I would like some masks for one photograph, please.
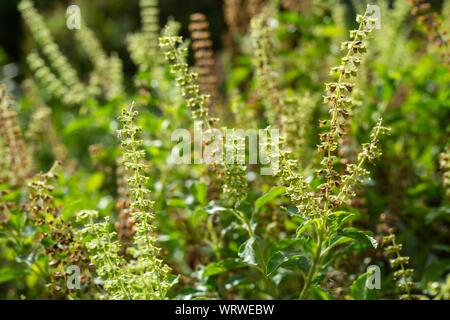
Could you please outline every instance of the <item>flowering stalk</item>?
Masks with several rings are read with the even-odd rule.
[[[129,108],[124,108],[119,119],[124,127],[117,132],[122,143],[123,153],[123,164],[126,170],[130,170],[132,174],[128,176],[128,186],[130,190],[130,213],[135,230],[132,243],[128,250],[134,259],[126,261],[120,253],[122,248],[119,241],[115,239],[117,233],[109,231],[109,217],[105,217],[105,221],[100,223],[94,223],[93,218],[97,216],[97,212],[83,211],[78,215],[81,220],[89,219],[90,224],[85,227],[82,232],[95,238],[86,245],[93,252],[92,259],[97,266],[99,275],[105,280],[105,288],[114,299],[165,299],[167,292],[173,283],[169,283],[168,277],[171,270],[169,266],[163,263],[158,257],[160,250],[156,245],[155,228],[152,224],[154,219],[153,202],[147,199],[150,190],[145,187],[149,179],[144,173],[145,166],[142,162],[145,156],[145,151],[139,149],[143,144],[142,140],[137,140],[137,134],[143,130],[134,124],[138,115],[132,104]]]
[[[127,287],[128,281],[132,275],[126,274],[122,267],[125,261],[119,254],[120,246],[119,242],[112,240],[116,233],[109,230],[109,217],[105,217],[103,222],[94,223],[94,218],[98,217],[98,211],[83,210],[77,214],[77,222],[89,221],[80,232],[84,236],[91,236],[93,239],[86,244],[91,254],[89,259],[95,264],[97,273],[104,281],[104,287],[113,299],[133,299]]]
[[[424,30],[427,34],[429,39],[436,47],[440,49],[439,55],[445,65],[450,65],[450,51],[449,47],[450,39],[448,36],[448,31],[442,28],[442,22],[438,20],[438,13],[430,11],[431,5],[424,0],[409,0],[409,3],[413,6],[411,10],[411,14],[417,17],[417,21],[419,25],[422,25]]]
[[[445,191],[447,199],[450,200],[450,144],[447,144],[444,151],[440,154],[439,159],[440,167],[443,171],[443,176],[442,178]]]
[[[319,177],[324,176],[325,182],[319,185],[317,192],[311,191],[304,177],[296,172],[297,160],[291,159],[292,152],[283,148],[284,139],[280,140],[280,152],[270,150],[271,139],[267,142],[269,159],[273,160],[278,158],[281,164],[274,173],[280,177],[292,202],[296,205],[298,211],[306,220],[305,225],[300,226],[297,232],[297,238],[309,227],[316,238],[315,247],[310,254],[312,259],[310,267],[298,299],[304,299],[308,296],[312,281],[320,270],[325,259],[333,247],[332,237],[346,233],[347,236],[360,231],[343,229],[344,219],[340,218],[341,223],[327,224],[331,220],[336,219],[344,211],[336,211],[339,207],[355,196],[354,187],[368,176],[369,172],[363,167],[368,161],[372,162],[381,155],[378,145],[380,136],[387,134],[389,130],[382,126],[381,118],[371,133],[371,141],[362,145],[362,150],[358,155],[358,163],[346,165],[346,173],[342,176],[334,170],[334,163],[337,158],[335,154],[337,150],[339,140],[345,136],[345,121],[350,115],[348,107],[352,105],[352,100],[348,97],[355,84],[343,80],[356,76],[361,59],[359,55],[366,51],[366,44],[364,40],[371,32],[372,22],[367,13],[362,16],[358,14],[359,29],[350,31],[351,41],[347,41],[342,44],[342,49],[347,51],[339,67],[332,68],[332,73],[338,73],[338,81],[326,83],[327,93],[323,100],[329,105],[331,120],[320,120],[320,127],[329,125],[329,132],[320,134],[321,143],[318,147],[319,152],[325,152],[321,163],[322,167],[317,172]],[[370,244],[377,246],[374,239],[364,234]]]
[[[127,37],[128,48],[130,52],[132,60],[139,66],[139,68],[146,71],[158,64],[159,60],[158,35],[159,37],[159,15],[158,0],[140,0],[139,3],[141,19],[141,31]]]
[[[277,14],[276,9],[272,5],[267,5],[262,12],[256,15],[251,19],[250,28],[250,32],[253,48],[253,60],[255,75],[254,75],[259,93],[262,96],[266,121],[271,125],[276,125],[279,121],[278,115],[284,108],[279,82],[279,77],[274,65],[273,56],[273,43],[274,31],[268,22],[269,18]]]
[[[132,286],[142,286],[144,289],[144,298],[161,299],[165,299],[167,291],[170,287],[167,278],[171,269],[158,258],[160,248],[155,247],[156,239],[154,234],[155,228],[152,224],[154,217],[153,202],[147,199],[150,190],[145,187],[149,179],[144,173],[145,165],[141,163],[145,156],[145,151],[137,149],[143,145],[143,141],[137,139],[137,134],[143,130],[139,127],[135,126],[134,122],[137,118],[138,112],[133,109],[133,105],[128,109],[123,109],[119,118],[124,127],[118,131],[122,141],[124,165],[126,169],[132,169],[133,175],[128,178],[128,183],[131,194],[131,209],[134,209],[130,213],[135,223],[136,232],[134,238],[137,248],[131,251],[136,259],[136,264],[128,264],[128,267],[131,271],[140,272],[141,276],[140,279],[136,278]]]
[[[186,61],[187,50],[188,49],[180,45],[183,41],[182,37],[178,36],[174,37],[164,37],[160,38],[160,44],[161,48],[165,49],[164,55],[167,60],[171,61],[170,68],[171,73],[178,75],[175,80],[180,88],[188,107],[191,109],[193,118],[203,120],[210,130],[214,122],[219,119],[209,118],[208,106],[209,96],[205,94],[201,94],[198,82],[198,73],[191,71]]]
[[[394,272],[394,280],[402,279],[402,282],[397,285],[401,290],[406,292],[406,296],[401,297],[412,300],[411,289],[414,288],[414,283],[408,280],[414,273],[414,269],[406,269],[405,267],[409,262],[409,257],[404,257],[400,255],[400,251],[402,250],[403,246],[402,244],[397,244],[396,241],[395,234],[391,234],[391,235],[384,237],[383,242],[386,245],[390,245],[385,248],[386,253],[391,254],[395,254],[395,258],[389,260],[390,264],[392,268],[400,267],[400,270]]]
[[[195,61],[195,65],[199,74],[199,85],[201,91],[210,96],[209,105],[210,108],[216,106],[219,97],[217,89],[217,80],[214,74],[214,54],[212,46],[212,41],[210,38],[209,24],[204,14],[200,13],[195,13],[190,16],[190,21],[189,28],[192,40],[192,45]]]
[[[189,66],[186,61],[187,49],[182,46],[182,37],[169,36],[171,37],[160,37],[160,45],[164,50],[165,57],[170,63],[170,71],[176,75],[176,82],[187,105],[191,110],[194,119],[201,119],[207,126],[209,130],[213,130],[214,125],[218,122],[219,118],[213,118],[209,116],[209,109],[208,105],[210,97],[209,95],[201,93],[198,81],[198,74],[190,70]],[[225,175],[239,175],[234,178],[229,177],[225,179],[226,184],[225,190],[232,192],[226,194],[235,199],[236,193],[240,193],[242,199],[246,194],[246,183],[242,185],[237,191],[235,181],[246,181],[245,176],[245,166],[239,163],[228,164],[225,158],[223,162]],[[229,152],[238,152],[243,150],[236,150],[236,141],[227,145],[228,149],[223,153],[224,157]],[[207,144],[212,142],[210,140]]]
[[[1,156],[5,158],[10,170],[9,179],[8,178],[10,184],[15,186],[24,184],[24,180],[30,177],[30,172],[32,167],[32,163],[27,151],[27,148],[23,139],[22,132],[17,117],[17,113],[13,108],[14,104],[14,100],[12,96],[6,93],[6,86],[2,84],[0,87],[0,134],[6,147],[6,151],[4,155]]]
[[[67,99],[67,103],[79,103],[83,101],[84,97],[83,92],[85,88],[83,84],[80,81],[74,68],[69,63],[66,57],[61,52],[58,46],[55,42],[46,25],[42,16],[38,12],[34,6],[33,2],[29,0],[21,0],[18,6],[19,11],[20,11],[34,38],[47,58],[52,68],[56,70],[57,76],[53,75],[59,79],[61,83],[68,88],[66,92],[70,95]],[[47,78],[50,75],[46,75]]]

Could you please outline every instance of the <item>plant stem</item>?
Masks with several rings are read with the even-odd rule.
[[[272,279],[267,275],[267,266],[265,262],[262,250],[258,242],[256,240],[255,250],[255,254],[257,259],[258,267],[257,269],[261,272],[267,285],[270,289],[274,298],[278,300],[278,291],[276,286]],[[233,210],[232,211],[238,218],[240,220],[246,225],[250,238],[254,238],[256,236],[252,228],[249,220],[243,215]]]
[[[403,276],[402,277],[404,281],[405,286],[408,298],[409,300],[413,299],[411,297],[410,288],[409,288],[407,279],[405,273],[405,268],[403,262],[402,263],[400,259],[401,257],[399,251],[396,251],[397,258],[400,260],[400,266],[403,272]],[[395,240],[396,239],[393,239],[392,244],[394,246],[396,245]]]
[[[304,300],[306,297],[309,291],[312,281],[314,278],[317,271],[321,256],[322,247],[324,242],[323,239],[323,235],[322,230],[318,230],[318,245],[314,256],[312,265],[309,271],[302,290],[299,296],[299,300]]]

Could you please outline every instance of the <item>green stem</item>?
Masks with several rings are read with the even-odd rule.
[[[274,298],[278,300],[278,291],[276,285],[273,281],[267,274],[267,266],[264,259],[263,253],[261,247],[256,240],[255,251],[258,265],[258,269],[261,273],[267,285],[271,291]],[[232,211],[238,218],[240,220],[246,225],[250,238],[256,237],[251,225],[250,221],[244,216],[232,210]]]
[[[403,262],[401,262],[401,256],[399,252],[399,250],[396,251],[397,258],[398,258],[400,262],[400,266],[402,270],[403,274],[402,278],[403,278],[407,294],[409,300],[411,300],[412,299],[409,286],[408,287],[408,283],[405,272],[405,268]],[[393,239],[392,244],[394,246],[396,246],[395,239]]]
[[[302,290],[299,296],[299,300],[303,300],[306,298],[310,288],[312,281],[314,278],[318,269],[319,264],[321,257],[321,253],[324,241],[323,236],[323,230],[318,230],[318,244],[313,258],[313,262],[311,267],[305,280],[305,282]],[[325,225],[323,224],[323,225],[325,229]]]

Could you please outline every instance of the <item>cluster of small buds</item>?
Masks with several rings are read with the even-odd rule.
[[[88,292],[92,289],[92,273],[94,270],[94,266],[90,261],[87,251],[83,247],[81,240],[74,239],[75,233],[70,222],[66,223],[61,219],[57,222],[53,222],[48,224],[50,231],[41,235],[41,241],[45,246],[45,254],[50,258],[49,265],[52,269],[51,282],[51,292],[57,299],[67,299],[72,293],[76,293],[77,287],[69,288],[66,284],[67,278],[71,273],[66,269],[70,266],[77,266],[82,272],[80,275],[80,288],[84,294]]]
[[[54,187],[48,184],[49,180],[55,179],[59,176],[54,170],[60,165],[57,161],[53,167],[50,171],[46,173],[42,173],[38,175],[38,179],[35,179],[29,183],[30,192],[29,197],[30,202],[29,213],[29,218],[33,220],[36,225],[45,225],[48,217],[50,214],[54,219],[57,215],[57,209],[53,206],[54,200],[52,194]]]
[[[234,203],[247,197],[248,191],[248,185],[246,176],[245,155],[245,136],[237,135],[234,129],[232,131],[232,141],[226,141],[224,157],[224,162],[228,164],[224,169],[223,181],[222,182],[223,193],[225,197],[233,203]],[[233,154],[234,163],[228,163],[226,157],[232,153]]]
[[[26,131],[25,136],[28,141],[32,141],[37,144],[39,142],[38,140],[43,138],[48,128],[45,126],[49,124],[49,119],[51,119],[52,111],[48,106],[43,104],[36,107],[31,117],[28,127]],[[34,148],[36,153],[39,146],[35,146]]]
[[[41,75],[36,75],[39,80],[47,80],[44,84],[49,84],[55,80],[54,78],[59,79],[59,84],[55,90],[50,89],[51,92],[57,92],[59,97],[64,95],[68,95],[65,100],[68,103],[79,103],[83,101],[85,88],[79,79],[75,71],[66,58],[61,52],[58,47],[45,24],[44,20],[34,7],[33,2],[29,0],[21,0],[18,6],[18,8],[32,33],[33,37],[47,58],[51,66],[56,72],[58,76],[52,73],[49,67],[43,68],[40,62],[43,62],[43,59],[36,57],[37,54],[31,56],[28,60],[36,60],[31,68]]]
[[[195,13],[190,16],[189,30],[191,34],[192,44],[192,49],[194,54],[195,64],[199,77],[200,91],[210,96],[209,107],[214,107],[217,103],[219,96],[217,88],[217,80],[214,74],[214,53],[212,47],[211,35],[209,29],[209,25],[204,14],[200,13]]]
[[[160,45],[162,49],[164,49],[165,58],[171,62],[170,67],[170,72],[176,75],[176,84],[181,88],[182,95],[191,111],[194,119],[203,119],[210,128],[218,119],[208,118],[208,107],[209,95],[203,94],[200,93],[200,88],[198,82],[198,74],[191,71],[186,61],[187,48],[181,45],[183,42],[182,37],[176,36],[178,37],[160,37]]]
[[[431,12],[431,5],[424,0],[409,0],[410,5],[412,5],[411,14],[417,17],[417,21],[419,25],[423,26],[424,31],[428,34],[429,40],[434,43],[436,47],[440,48],[439,54],[444,64],[446,65],[450,64],[450,54],[449,45],[450,41],[447,30],[441,30],[442,22],[438,20],[438,14],[435,12]]]
[[[352,99],[349,97],[354,87],[354,83],[350,79],[356,77],[361,60],[361,54],[365,53],[367,48],[367,44],[365,40],[371,33],[373,28],[373,20],[367,12],[363,15],[357,15],[358,29],[350,31],[350,41],[342,42],[341,49],[346,52],[345,56],[341,59],[341,64],[337,67],[331,68],[331,75],[336,74],[338,78],[335,82],[326,83],[326,94],[323,101],[328,104],[331,120],[320,120],[320,126],[329,126],[329,132],[320,134],[320,145],[318,145],[318,152],[324,152],[324,157],[321,164],[325,167],[317,172],[324,176],[327,181],[319,186],[320,193],[322,194],[325,205],[329,203],[334,207],[338,206],[342,204],[342,199],[335,197],[329,201],[333,188],[340,189],[343,184],[340,175],[333,167],[339,142],[346,135],[346,121],[350,116],[350,108],[353,103]],[[368,172],[359,166],[355,166],[349,165],[347,168],[352,175],[367,176]],[[368,145],[363,146],[363,156],[365,156],[367,151]],[[372,159],[372,153],[370,153],[370,159]]]
[[[331,75],[337,74],[338,79],[334,82],[326,83],[326,94],[323,101],[328,104],[331,120],[320,120],[320,127],[329,126],[329,132],[320,134],[320,145],[318,145],[318,151],[324,153],[324,157],[321,163],[324,167],[317,171],[317,175],[325,177],[325,182],[321,184],[318,188],[323,199],[324,207],[331,208],[339,206],[355,196],[353,188],[357,181],[356,176],[361,180],[368,176],[369,172],[360,166],[366,160],[372,161],[380,155],[377,148],[378,136],[384,134],[387,129],[381,126],[381,119],[372,133],[372,139],[371,143],[362,145],[363,149],[358,155],[358,165],[348,164],[346,167],[347,174],[342,176],[334,168],[338,146],[345,137],[347,132],[347,122],[351,112],[349,108],[354,104],[350,96],[355,84],[350,79],[356,77],[361,61],[361,55],[367,51],[367,42],[364,40],[371,34],[375,21],[370,17],[367,12],[363,15],[358,15],[356,20],[359,24],[359,29],[350,31],[350,41],[346,41],[342,43],[341,47],[346,53],[342,59],[340,66],[331,68]],[[333,190],[339,190],[339,195],[333,195]],[[373,135],[376,131],[376,136]]]
[[[122,109],[122,113],[119,119],[123,125],[122,129],[118,129],[118,135],[121,140],[121,145],[123,149],[123,165],[126,170],[130,170],[134,173],[128,178],[128,183],[131,195],[132,202],[132,207],[138,208],[141,212],[137,212],[137,218],[145,222],[149,222],[154,218],[153,207],[153,202],[145,198],[150,192],[150,190],[146,188],[149,178],[145,175],[146,165],[142,162],[145,158],[145,151],[140,149],[143,144],[143,140],[137,140],[137,134],[142,131],[142,128],[134,125],[135,121],[137,121],[138,114],[133,105],[128,109],[126,108]]]
[[[106,99],[111,100],[122,95],[124,92],[124,78],[122,66],[122,61],[119,57],[117,53],[113,53],[108,61],[108,65],[109,71],[107,75],[106,80],[109,84],[106,91]]]
[[[9,178],[8,178],[11,174],[11,173],[9,169],[9,161],[7,157],[3,156],[4,157],[0,157],[0,184],[1,184],[5,181],[9,180]],[[0,135],[0,154],[5,155],[9,154],[8,153],[8,148]]]
[[[311,120],[312,112],[314,108],[315,99],[308,93],[300,97],[291,97],[285,96],[283,104],[281,119],[282,125],[282,134],[286,139],[286,147],[292,151],[293,158],[300,159],[303,153],[303,149],[308,131],[307,123]]]
[[[252,41],[252,52],[256,83],[258,87],[258,93],[262,98],[264,107],[265,115],[269,125],[278,125],[279,120],[276,116],[285,108],[282,104],[283,100],[281,96],[281,90],[279,86],[279,77],[274,66],[274,62],[272,58],[274,56],[273,29],[268,22],[275,14],[272,6],[267,6],[262,12],[251,19],[250,34]]]
[[[65,103],[69,104],[73,101],[80,101],[79,95],[75,96],[73,92],[70,92],[69,88],[56,76],[46,64],[45,62],[37,52],[32,52],[27,57],[27,62],[34,75],[37,79],[38,83],[42,84],[50,94],[57,98],[62,100]]]
[[[449,201],[450,201],[450,144],[447,144],[447,145],[444,151],[440,154],[439,159],[440,167],[443,171],[443,185],[445,189],[446,195]]]
[[[143,145],[143,141],[137,139],[138,133],[143,130],[134,124],[139,114],[132,105],[128,108],[124,108],[119,119],[122,124],[122,129],[118,130],[123,150],[123,166],[128,170],[132,171],[128,178],[128,184],[130,192],[131,209],[130,213],[134,223],[135,232],[134,237],[135,247],[130,250],[133,256],[136,260],[136,264],[128,264],[127,267],[131,273],[135,273],[139,275],[131,280],[129,286],[140,286],[144,285],[146,289],[139,294],[144,294],[143,298],[160,299],[165,299],[166,294],[170,286],[168,282],[168,276],[171,270],[162,260],[158,258],[161,249],[156,246],[156,240],[155,227],[152,223],[154,219],[153,201],[148,200],[148,195],[151,191],[146,188],[149,179],[145,174],[146,165],[143,163],[145,158],[145,151],[139,148]]]
[[[358,146],[355,138],[352,134],[352,129],[347,129],[348,136],[343,137],[340,143],[340,147],[338,153],[340,164],[344,167],[356,161],[356,157],[358,154]],[[365,208],[366,200],[364,196],[364,191],[361,189],[355,191],[357,197],[350,199],[347,203],[348,206],[358,209],[358,211],[362,213],[366,213],[367,209]],[[343,170],[339,173],[344,174]]]
[[[92,30],[82,21],[82,26],[76,31],[75,36],[79,41],[79,42],[83,47],[84,50],[89,56],[94,65],[94,69],[103,70],[105,67],[107,59],[107,55],[102,46],[100,42],[97,38]]]
[[[9,185],[23,185],[25,179],[29,178],[32,165],[32,163],[27,151],[27,148],[23,139],[22,132],[18,120],[16,111],[13,110],[14,101],[12,96],[6,93],[6,86],[1,84],[0,89],[0,135],[6,148],[6,153],[2,157],[6,161],[10,171],[11,171]]]
[[[123,167],[121,161],[118,160],[116,161],[117,165],[116,173],[117,179],[117,192],[119,196],[119,199],[116,204],[116,208],[118,211],[118,219],[114,225],[116,230],[118,234],[118,238],[124,248],[129,247],[132,243],[133,236],[136,232],[135,225],[130,213],[131,209],[130,208],[131,205],[128,188],[128,184],[125,172],[126,171]]]
[[[450,274],[447,274],[445,281],[441,282],[434,282],[428,283],[428,287],[427,289],[430,295],[434,296],[433,300],[450,300]]]
[[[275,175],[280,178],[282,184],[286,187],[286,191],[292,202],[298,209],[301,214],[305,216],[318,216],[320,213],[319,203],[317,198],[310,191],[308,183],[305,180],[303,176],[297,173],[298,161],[292,159],[292,152],[284,148],[285,139],[280,137],[277,148],[274,145],[274,141],[270,134],[270,126],[266,130],[267,139],[263,141],[261,146],[266,152]],[[279,163],[274,166],[277,162]]]
[[[382,119],[378,121],[371,133],[371,142],[362,145],[362,150],[358,155],[358,164],[347,164],[344,176],[340,174],[333,167],[336,157],[335,153],[340,139],[345,135],[345,121],[349,114],[347,107],[351,105],[352,101],[348,96],[354,85],[348,82],[343,82],[343,79],[355,76],[361,59],[359,54],[366,51],[365,39],[370,33],[374,22],[367,13],[363,16],[358,15],[357,20],[360,24],[358,29],[350,32],[351,42],[344,42],[343,47],[347,52],[340,66],[332,69],[332,73],[339,73],[339,81],[326,84],[328,93],[325,97],[325,101],[329,104],[332,120],[319,120],[320,127],[329,126],[330,132],[320,134],[321,143],[317,148],[325,153],[321,162],[322,168],[316,171],[317,175],[325,178],[325,182],[318,186],[318,192],[311,192],[308,185],[303,178],[295,172],[297,162],[291,159],[290,152],[283,149],[284,138],[279,140],[279,151],[275,152],[270,151],[270,142],[265,146],[272,163],[277,160],[281,165],[275,173],[281,178],[283,185],[287,186],[287,191],[291,199],[302,214],[316,216],[327,216],[333,210],[346,203],[355,196],[354,187],[368,177],[369,172],[362,167],[364,163],[373,161],[381,155],[378,145],[379,137],[389,133],[389,129],[382,126]]]
[[[377,230],[379,233],[386,234],[393,234],[397,231],[397,227],[394,225],[399,222],[399,218],[396,214],[388,212],[387,212],[380,214],[380,221],[381,223],[377,225]]]
[[[142,33],[143,31],[144,40],[146,41],[147,53],[149,59],[157,59],[158,50],[159,22],[159,15],[158,0],[140,0],[139,2],[141,15]]]
[[[182,37],[169,36],[160,38],[160,45],[165,51],[165,56],[167,60],[171,62],[170,66],[170,71],[177,76],[176,79],[177,84],[181,89],[181,94],[187,105],[192,111],[192,115],[194,119],[201,118],[208,128],[208,132],[219,129],[213,127],[220,119],[209,117],[209,112],[208,103],[210,96],[201,93],[198,81],[198,74],[190,70],[189,66],[186,62],[187,48],[181,46],[182,42]],[[236,164],[230,166],[223,160],[224,168],[225,181],[231,182],[234,178],[228,175],[233,175],[238,173],[240,177],[238,180],[243,182],[244,171],[245,167]],[[211,149],[211,161],[214,166],[220,165],[216,161],[217,151]],[[212,138],[202,142],[204,146],[208,146],[214,142],[214,135]],[[244,186],[241,186],[239,193],[244,194]],[[228,190],[233,191],[231,184]],[[227,151],[223,152],[225,156]]]
[[[90,259],[95,266],[95,270],[100,277],[104,280],[103,286],[113,300],[131,299],[132,297],[127,286],[129,279],[132,275],[126,274],[122,267],[125,262],[124,257],[118,253],[121,249],[118,241],[114,240],[116,233],[109,228],[109,216],[105,217],[103,222],[93,223],[98,216],[98,211],[86,210],[77,213],[77,222],[86,222],[83,228],[79,231],[81,235],[85,237],[89,236],[91,240],[85,244],[90,253]]]
[[[54,171],[61,165],[57,161],[52,168],[46,173],[39,174],[37,179],[33,180],[29,185],[30,190],[28,207],[29,217],[34,220],[34,224],[41,229],[40,240],[44,248],[44,252],[49,258],[49,265],[51,272],[51,294],[56,298],[67,298],[76,288],[70,289],[66,286],[67,267],[73,265],[79,267],[82,272],[80,284],[83,286],[82,291],[86,293],[90,290],[92,278],[91,273],[93,267],[90,263],[87,253],[82,246],[81,241],[77,238],[71,222],[65,222],[58,212],[52,195],[54,188],[49,182],[57,178],[59,174]]]
[[[414,283],[408,280],[413,275],[414,271],[413,269],[406,269],[405,267],[409,262],[409,257],[400,256],[400,252],[403,248],[402,244],[397,244],[395,234],[391,234],[391,235],[384,237],[383,242],[388,247],[385,247],[385,251],[389,254],[395,254],[395,258],[389,260],[390,264],[392,268],[396,268],[400,267],[400,270],[394,271],[394,280],[402,280],[398,282],[398,286],[400,290],[407,293],[400,298],[404,299],[412,299],[413,297],[410,291],[415,287]]]
[[[144,38],[141,32],[131,34],[126,37],[127,48],[130,55],[131,60],[140,68],[138,69],[147,70],[149,67],[146,61],[146,54],[145,47],[146,49]]]
[[[87,87],[88,96],[95,97],[100,96],[104,92],[107,100],[109,101],[122,94],[123,92],[123,79],[122,62],[114,52],[109,58],[101,45],[100,41],[96,37],[92,30],[82,21],[82,25],[80,29],[76,30],[75,36],[83,49],[91,60],[93,65],[93,69],[90,74],[89,84]]]
[[[16,203],[12,201],[7,201],[3,198],[8,195],[10,192],[10,190],[6,188],[9,187],[4,183],[6,182],[4,178],[0,177],[0,185],[2,188],[2,190],[0,190],[0,227],[1,227],[8,224],[9,220],[8,219],[9,214],[15,207],[16,209]]]
[[[339,193],[336,195],[329,194],[331,200],[331,204],[336,203],[340,204],[345,203],[356,196],[354,189],[356,185],[360,183],[369,176],[369,171],[362,167],[365,162],[372,162],[379,158],[382,154],[379,146],[379,137],[390,134],[390,129],[382,126],[382,119],[379,119],[376,126],[372,130],[370,143],[366,143],[362,144],[362,150],[357,157],[358,161],[357,164],[348,164],[345,169],[345,174],[341,176],[338,174],[334,176],[335,178],[334,184],[339,189]]]
[[[132,59],[136,65],[138,65],[141,70],[149,70],[153,66],[158,63],[159,57],[158,55],[159,51],[158,45],[159,29],[159,15],[158,0],[140,0],[139,2],[141,19],[141,31],[133,34],[127,37],[128,48]]]
[[[90,81],[87,89],[91,96],[96,96],[100,95],[101,91],[100,86],[107,87],[108,83],[102,75],[107,74],[108,70],[108,58],[106,53],[103,49],[99,41],[92,30],[82,21],[82,24],[80,28],[76,30],[75,37],[81,45],[83,49],[87,54],[92,62],[94,69],[91,73],[90,77]]]
[[[39,151],[42,139],[44,139],[48,144],[52,146],[51,151],[54,158],[58,159],[66,164],[72,162],[72,164],[75,160],[66,161],[67,155],[68,154],[67,147],[61,142],[60,138],[56,132],[56,129],[53,123],[51,108],[42,101],[39,95],[39,91],[35,83],[32,79],[27,79],[22,82],[22,87],[25,93],[25,95],[35,107],[28,125],[25,135],[26,140],[31,143],[30,149],[32,150],[32,154],[36,155]]]

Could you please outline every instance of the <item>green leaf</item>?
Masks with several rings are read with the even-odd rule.
[[[301,239],[293,238],[286,238],[272,242],[270,243],[270,247],[273,253],[274,252],[284,250],[296,244],[301,244]]]
[[[9,217],[9,221],[14,230],[19,231],[24,227],[26,220],[26,214],[18,210],[14,210],[10,215]]]
[[[372,246],[371,244],[362,243],[358,242],[360,243],[354,243],[344,247],[344,248],[334,251],[333,254],[334,259],[353,252],[361,252],[366,251],[369,247],[373,247]],[[344,239],[349,239],[345,237],[344,237]]]
[[[36,254],[35,252],[31,252],[31,253],[27,255],[23,254],[17,256],[15,260],[19,263],[23,263],[29,266],[32,266],[36,258]]]
[[[309,296],[310,294],[311,299],[316,300],[330,300],[330,295],[329,297],[328,293],[318,286],[313,284],[312,286],[311,284],[311,290]]]
[[[19,278],[20,278],[26,275],[28,273],[24,270],[19,269],[15,269],[8,267],[4,267],[0,269],[0,283],[1,283]]]
[[[439,220],[450,221],[450,207],[448,207],[444,206],[437,209],[433,210],[429,213],[426,215],[425,220],[426,224],[429,224],[436,220]]]
[[[311,219],[313,220],[308,220],[304,221],[297,229],[296,234],[297,239],[303,233],[310,224],[316,221],[316,219]]]
[[[239,201],[238,201],[235,206],[235,210],[240,212],[244,214],[245,217],[249,220],[251,220],[254,210],[252,204],[247,201],[243,200]]]
[[[332,230],[337,230],[339,229],[349,221],[354,215],[353,213],[342,211],[338,211],[330,214],[327,218],[327,226]]]
[[[185,208],[187,207],[186,202],[182,199],[169,199],[168,201],[168,205],[172,207],[181,208]]]
[[[247,266],[247,264],[237,259],[232,258],[228,258],[221,261],[208,264],[204,270],[203,269],[202,277],[207,277],[225,272],[231,270]]]
[[[207,192],[207,187],[205,183],[203,182],[201,182],[197,184],[194,189],[194,195],[197,201],[201,204],[206,204],[207,200],[206,194]]]
[[[65,126],[63,131],[65,135],[69,135],[75,133],[75,132],[90,126],[95,122],[96,118],[92,117],[87,117],[83,118],[77,118],[71,122],[66,126]]]
[[[368,279],[370,278],[371,274],[365,273],[356,279],[351,286],[350,291],[351,289],[351,296],[356,300],[373,300],[374,298],[375,289],[369,289],[366,284]]]
[[[288,269],[300,269],[307,270],[310,268],[311,264],[310,260],[304,255],[297,252],[299,251],[278,251],[271,256],[268,262],[267,267],[267,274],[269,275],[276,271],[279,267],[285,267]]]
[[[311,260],[304,255],[296,255],[284,263],[283,263],[282,267],[286,269],[292,270],[296,270],[300,269],[303,270],[308,271],[312,265]]]
[[[377,248],[378,244],[376,240],[372,237],[370,232],[366,231],[361,231],[357,229],[353,228],[346,228],[341,231],[338,232],[339,235],[345,236],[362,242],[370,245],[374,248]]]
[[[332,247],[342,244],[354,241],[354,239],[344,236],[338,236],[329,240],[329,246]]]
[[[239,250],[238,255],[242,260],[245,264],[255,266],[258,264],[255,252],[253,246],[256,240],[256,237],[251,237],[240,246]]]
[[[286,191],[285,187],[279,186],[275,187],[273,187],[266,193],[260,197],[255,201],[255,209],[258,210],[264,205],[268,202],[272,200],[285,193]]]
[[[288,214],[289,215],[295,216],[300,215],[300,213],[298,209],[295,205],[290,205],[286,207],[281,207],[282,210],[285,210]]]
[[[433,281],[437,281],[443,275],[447,272],[450,271],[450,258],[446,258],[448,259],[443,259],[433,263],[428,266],[427,267],[424,272],[423,275],[422,283],[426,284],[427,283]]]

